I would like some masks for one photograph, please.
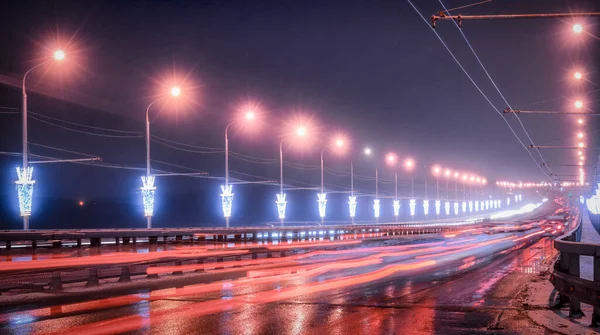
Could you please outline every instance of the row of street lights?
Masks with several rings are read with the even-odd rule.
[[[26,72],[23,78],[22,92],[23,96],[23,166],[17,168],[18,180],[16,181],[19,204],[24,229],[29,229],[29,216],[31,215],[33,186],[35,182],[33,178],[33,169],[29,164],[28,157],[26,80],[30,72],[45,65],[51,61],[63,61],[66,57],[64,50],[56,50],[52,57],[33,67]],[[145,132],[146,164],[145,175],[141,177],[142,183],[141,192],[143,205],[148,229],[152,228],[152,220],[156,191],[155,179],[156,175],[152,173],[150,143],[150,121],[149,114],[153,106],[166,100],[179,98],[183,93],[181,87],[175,86],[148,104],[145,113]],[[230,180],[229,169],[229,144],[228,131],[231,126],[238,122],[254,122],[257,116],[256,111],[251,107],[243,111],[243,116],[237,118],[225,126],[225,181],[221,188],[221,197],[223,214],[226,226],[229,227],[233,203],[233,186]],[[283,142],[289,140],[301,140],[308,135],[308,128],[304,125],[297,125],[291,135],[282,137],[279,146],[279,160],[280,170],[279,191],[276,202],[280,223],[284,224],[287,201],[284,191],[283,168]],[[324,154],[331,148],[342,152],[348,145],[346,139],[342,136],[336,136],[330,145],[325,146],[320,152],[320,163],[321,181],[317,201],[322,225],[326,214],[327,195],[324,185]],[[478,184],[485,185],[486,179],[474,175],[462,174],[457,171],[453,173],[447,168],[444,174],[446,178],[446,187],[448,191],[448,181],[453,174],[455,181],[456,193],[458,199],[458,182],[462,181],[465,185],[464,193],[466,202],[466,183],[471,188],[472,184]],[[397,165],[398,159],[395,153],[389,153],[385,158],[387,165],[396,167],[394,175],[395,190],[393,203],[394,213],[397,221],[399,215],[400,203],[398,196],[398,174]],[[350,218],[354,224],[357,202],[354,186],[354,166],[351,160],[350,165],[351,188],[348,201]],[[381,207],[379,192],[379,167],[375,169],[375,197],[373,205],[374,215],[378,221]],[[440,214],[439,178],[442,173],[441,167],[436,166],[431,170],[437,180],[436,213]],[[411,183],[411,197],[410,201],[411,215],[415,213],[416,200],[414,198],[414,177]],[[411,158],[406,158],[403,163],[405,170],[409,172],[415,168],[415,161]],[[374,156],[372,148],[365,148],[363,152],[367,157]],[[426,213],[428,212],[429,200],[425,199],[423,204]],[[449,201],[446,201],[446,214],[449,214]],[[458,214],[458,202],[455,202],[455,214]],[[465,213],[466,205],[462,205]],[[449,199],[447,190],[446,200]]]

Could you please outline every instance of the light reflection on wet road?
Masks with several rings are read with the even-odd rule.
[[[67,305],[0,315],[0,333],[11,334],[46,333],[102,334],[107,333],[166,334],[456,334],[496,333],[501,323],[505,333],[542,333],[540,329],[519,320],[518,313],[510,302],[524,281],[535,276],[540,264],[552,248],[550,240],[544,239],[524,249],[512,250],[527,242],[523,237],[535,233],[539,229],[520,233],[484,234],[469,231],[462,235],[413,244],[377,246],[370,250],[352,249],[352,259],[337,259],[336,251],[307,259],[273,267],[258,274],[257,278],[213,284],[203,284],[155,291],[150,294],[111,298],[86,304]],[[323,258],[333,261],[314,264],[315,260]],[[537,240],[540,235],[531,235],[531,239]]]

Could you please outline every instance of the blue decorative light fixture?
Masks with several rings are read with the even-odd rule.
[[[317,199],[318,204],[319,214],[321,219],[323,219],[325,217],[326,211],[326,203],[327,205],[326,193],[319,193],[317,194],[318,200]]]
[[[465,213],[466,213],[467,204],[464,200],[462,203],[462,212]]]
[[[278,212],[278,216],[280,220],[284,220],[285,219],[286,205],[287,203],[286,198],[286,194],[284,193],[278,193],[277,195],[277,199],[276,203]]]
[[[444,204],[445,213],[447,216],[450,215],[450,202],[448,201],[447,200]]]
[[[228,185],[223,185],[221,186],[222,194],[221,192],[222,204],[222,208],[225,219],[231,217],[232,209],[232,203],[233,199],[232,186],[234,186],[230,184]]]
[[[144,213],[145,217],[153,217],[154,201],[156,188],[154,184],[155,182],[155,176],[151,175],[141,177],[143,186],[141,187],[141,191],[144,209]]]
[[[415,215],[416,204],[416,200],[414,199],[410,199],[409,201],[410,215],[413,216]]]
[[[469,213],[473,212],[473,205],[474,207],[473,201],[469,201],[468,203],[469,209]]]
[[[429,200],[423,200],[423,204],[424,212],[425,215],[428,215],[429,209]]]
[[[356,213],[356,209],[357,205],[356,196],[349,196],[349,202],[348,200],[349,209],[349,213],[351,218],[354,218]]]
[[[375,218],[379,218],[380,216],[380,199],[374,199],[373,207],[374,211],[374,214]]]
[[[395,199],[394,201],[393,199],[393,206],[394,216],[397,218],[399,216],[401,204],[400,206],[400,200]]]
[[[475,212],[477,212],[479,211],[479,201],[476,201],[474,202]]]
[[[459,204],[458,202],[454,202],[454,214],[457,215],[459,214]]]
[[[440,213],[441,205],[441,201],[439,200],[435,200],[435,205],[434,203],[435,207],[436,215],[438,215],[439,217]]]
[[[29,166],[24,168],[18,167],[16,168],[18,179],[15,183],[17,187],[17,192],[19,204],[20,214],[21,216],[26,217],[31,215],[32,203],[32,197],[34,185],[35,181],[32,179],[33,167]]]

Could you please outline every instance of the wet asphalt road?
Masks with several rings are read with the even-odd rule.
[[[526,248],[515,250],[503,255],[478,259],[463,270],[457,270],[461,263],[449,264],[435,270],[391,277],[370,283],[296,296],[292,298],[261,304],[246,304],[237,308],[226,308],[199,316],[166,315],[157,322],[152,321],[151,313],[187,307],[194,311],[196,304],[204,302],[224,301],[240,294],[256,294],[277,288],[277,283],[250,285],[230,290],[179,297],[164,298],[151,301],[145,300],[114,307],[108,306],[90,311],[66,313],[58,308],[64,314],[40,318],[31,317],[25,313],[0,323],[0,334],[60,333],[80,333],[86,328],[74,328],[68,332],[62,330],[91,323],[101,328],[103,321],[121,317],[130,317],[114,328],[118,332],[122,325],[139,321],[141,326],[125,332],[129,334],[548,334],[543,329],[531,323],[513,301],[527,281],[537,279],[541,263],[552,251],[551,241],[545,238]]]

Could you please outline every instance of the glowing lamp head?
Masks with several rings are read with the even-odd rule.
[[[447,178],[451,176],[451,171],[448,169],[446,169],[444,173],[445,177],[447,177]]]
[[[432,171],[433,175],[438,176],[439,176],[440,172],[441,172],[441,168],[438,166],[434,166],[432,169]]]
[[[371,148],[368,147],[364,149],[364,154],[368,156],[369,156],[373,153],[372,152]]]
[[[580,72],[575,72],[573,75],[574,79],[578,80],[582,79],[582,73]]]
[[[181,89],[178,87],[172,87],[170,92],[171,96],[176,97],[180,96],[181,92]]]
[[[580,125],[584,123],[584,120],[581,118],[580,117],[577,121],[579,125],[580,123]]]
[[[246,120],[251,121],[255,119],[256,115],[253,111],[247,111],[244,116]]]
[[[408,170],[412,170],[414,167],[415,163],[413,159],[409,158],[405,160],[404,164],[406,169]]]
[[[574,33],[578,34],[582,32],[583,30],[583,28],[581,24],[574,24],[572,28]]]
[[[487,181],[484,177],[481,181],[482,184],[485,185],[487,184]]]
[[[388,164],[389,165],[395,165],[397,160],[397,156],[393,153],[388,153],[386,156],[386,161]]]
[[[60,50],[56,50],[53,55],[53,58],[58,61],[61,61],[65,59],[66,55],[64,51],[59,49]]]
[[[585,146],[583,142],[580,142],[578,145],[579,148],[584,148]]]
[[[84,206],[85,202],[84,204],[84,201],[79,201],[78,204],[80,206]]]
[[[580,100],[578,100],[574,102],[574,104],[575,108],[580,109],[583,107],[583,102]]]
[[[467,181],[468,180],[468,176],[465,174],[463,174],[462,179],[463,181]]]
[[[584,136],[585,135],[581,132],[580,131],[577,135],[577,138],[582,139]]]
[[[475,181],[475,177],[474,176],[470,176],[469,180],[470,182],[474,182]]]
[[[460,173],[459,172],[455,172],[454,174],[454,178],[458,178],[457,179],[460,177]]]
[[[296,128],[296,134],[300,137],[304,137],[307,133],[307,131],[305,127],[303,126]]]
[[[340,138],[339,138],[335,140],[335,146],[339,148],[343,147],[344,145],[344,140]]]

